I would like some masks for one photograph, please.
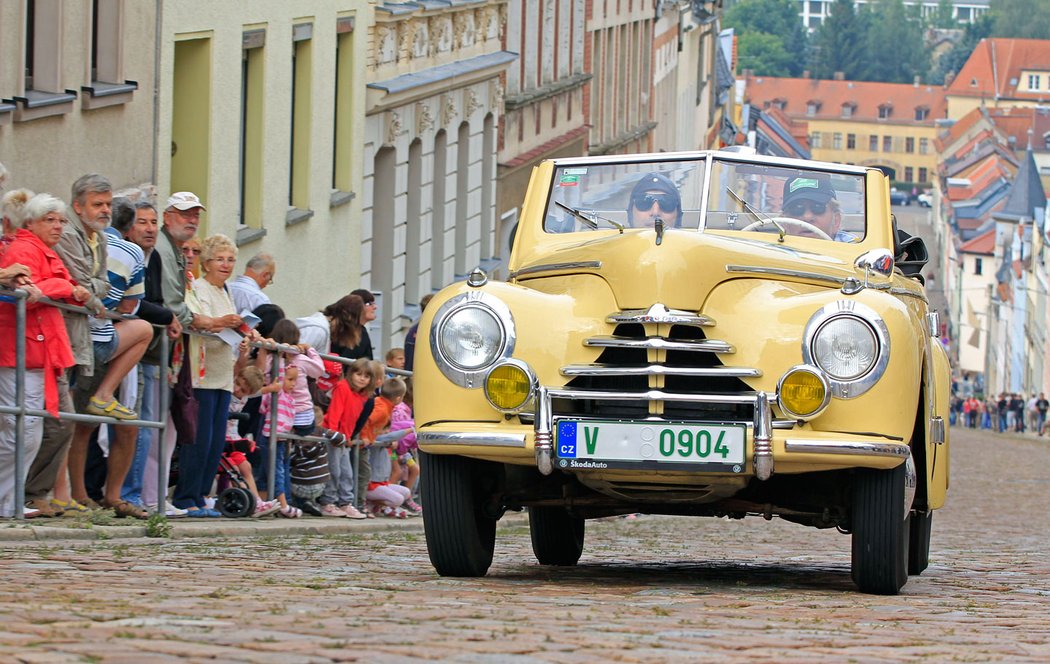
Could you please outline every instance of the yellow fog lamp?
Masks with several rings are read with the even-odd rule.
[[[818,416],[829,404],[831,395],[828,380],[820,370],[810,365],[798,365],[788,370],[780,379],[777,389],[778,404],[785,415],[793,419],[807,420]]]
[[[525,362],[515,359],[510,359],[496,365],[487,373],[484,384],[484,393],[491,405],[498,410],[505,413],[516,413],[522,411],[529,404],[536,390],[537,382],[535,375]]]

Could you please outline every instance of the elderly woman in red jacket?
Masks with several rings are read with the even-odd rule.
[[[67,222],[65,202],[48,194],[39,194],[27,201],[13,240],[0,259],[0,268],[20,264],[28,268],[30,280],[46,297],[83,303],[91,296],[88,290],[74,282],[53,247],[61,237],[62,227]],[[45,408],[53,415],[58,415],[57,377],[75,362],[61,312],[52,306],[35,302],[26,304],[25,355],[25,390],[26,406],[35,409]],[[27,517],[36,515],[23,506],[16,506],[14,494],[15,416],[3,414],[0,418],[0,517],[13,517],[20,509]],[[0,345],[0,403],[15,405],[16,356],[14,339],[16,332],[16,312],[14,303],[0,302],[0,338],[10,340]],[[39,448],[42,434],[42,418],[27,416],[25,426],[25,461],[23,468],[28,469]]]

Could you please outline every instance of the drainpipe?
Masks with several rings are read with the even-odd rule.
[[[155,51],[153,97],[153,125],[152,148],[151,183],[157,189],[159,149],[159,118],[160,80],[160,67],[162,48],[162,23],[164,0],[158,0],[155,4]]]

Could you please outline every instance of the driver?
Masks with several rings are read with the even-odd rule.
[[[656,219],[661,217],[666,227],[676,227],[680,224],[681,204],[679,192],[670,179],[661,174],[650,172],[639,179],[632,190],[627,212],[631,227],[654,228]]]
[[[841,230],[842,217],[840,203],[837,199],[835,191],[830,184],[830,179],[825,176],[814,174],[792,177],[785,181],[783,199],[783,212],[784,216],[804,221],[820,229],[836,242],[850,242],[857,239],[854,235]]]

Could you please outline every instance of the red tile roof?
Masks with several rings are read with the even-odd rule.
[[[1014,148],[1019,151],[1026,150],[1029,141],[1028,130],[1032,130],[1031,142],[1033,150],[1037,152],[1046,152],[1046,138],[1050,131],[1050,109],[1044,108],[1033,108],[1009,107],[1007,108],[989,109],[989,115],[991,120],[1004,134],[1013,139]]]
[[[986,232],[960,245],[959,251],[972,254],[990,255],[994,255],[995,239],[996,230],[993,228]]]
[[[1014,39],[990,38],[981,41],[947,89],[948,95],[970,97],[1023,99],[1036,101],[1043,100],[1050,102],[1050,91],[1031,92],[1018,90],[1022,69],[1050,71],[1050,40]]]
[[[843,120],[842,111],[844,105],[853,105],[851,120],[933,126],[936,119],[946,117],[945,89],[939,86],[890,83],[748,76],[746,80],[745,100],[761,108],[777,105],[773,102],[784,102],[783,110],[793,119]],[[880,105],[892,105],[891,116],[887,119],[879,119]],[[919,122],[915,120],[916,108],[928,108],[927,120]],[[808,102],[817,102],[820,106],[812,116],[807,114]]]

